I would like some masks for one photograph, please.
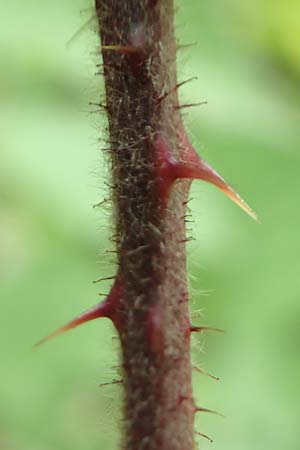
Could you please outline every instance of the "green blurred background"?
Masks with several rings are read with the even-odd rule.
[[[214,439],[213,447],[205,440],[198,441],[202,449],[229,450],[295,450],[299,448],[300,376],[299,348],[300,340],[299,206],[300,134],[300,4],[298,0],[241,2],[237,0],[178,1],[177,39],[183,44],[196,41],[197,45],[183,48],[178,54],[179,80],[197,75],[199,79],[181,89],[184,102],[208,100],[208,105],[188,111],[185,120],[189,133],[202,156],[230,181],[260,216],[263,225],[256,224],[214,188],[201,182],[193,184],[191,205],[194,221],[190,234],[197,239],[188,248],[193,316],[201,310],[202,317],[195,317],[193,322],[219,326],[228,332],[223,336],[196,337],[193,343],[193,362],[221,377],[219,383],[196,373],[193,380],[198,405],[220,410],[228,417],[224,420],[211,416],[197,417],[196,428]],[[98,59],[97,37],[93,31],[92,4],[89,0],[12,1],[0,5],[0,153],[0,277],[1,281],[0,372],[0,450],[83,450],[118,449],[121,389],[117,386],[99,388],[98,384],[117,379],[118,346],[113,328],[107,321],[93,322],[32,352],[32,343],[97,301],[98,292],[108,292],[109,283],[95,286],[91,280],[114,273],[111,255],[109,211],[91,207],[105,196],[107,175],[98,140],[104,129],[106,119],[89,113],[88,101],[97,101],[103,80],[94,76]]]

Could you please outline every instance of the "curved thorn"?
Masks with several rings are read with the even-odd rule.
[[[219,188],[227,197],[235,203],[245,212],[256,221],[259,222],[259,220],[256,214],[252,209],[234,189],[209,165],[206,162],[202,161],[203,169],[204,176],[206,177],[205,181],[207,181]]]
[[[178,171],[180,177],[185,178],[201,179],[214,185],[218,188],[229,198],[235,203],[251,217],[258,222],[260,222],[256,214],[244,200],[214,169],[199,156],[187,137],[185,132],[182,128],[179,132],[179,139],[181,143],[182,156],[182,160],[180,164],[180,168]]]
[[[35,348],[41,345],[71,329],[75,328],[84,323],[101,317],[109,317],[109,311],[110,307],[106,300],[103,302],[98,304],[87,310],[63,326],[59,328],[49,335],[37,342],[34,346]]]
[[[218,188],[230,199],[235,203],[244,211],[251,217],[258,222],[260,222],[256,214],[246,202],[242,198],[221,176],[210,166],[204,161],[198,157],[199,159],[197,164],[181,162],[180,167],[178,170],[179,175],[183,178],[187,178],[198,179],[208,182],[212,184]]]
[[[91,308],[87,310],[72,320],[65,325],[55,331],[48,336],[42,339],[34,345],[34,348],[39,346],[53,338],[61,334],[86,322],[99,318],[103,317],[110,318],[113,322],[117,329],[120,324],[119,320],[116,313],[118,309],[118,305],[122,297],[123,287],[118,274],[109,294],[103,302],[99,303]]]

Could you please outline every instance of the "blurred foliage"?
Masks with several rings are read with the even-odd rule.
[[[105,197],[107,172],[98,141],[105,129],[105,118],[89,113],[88,102],[97,100],[103,81],[94,76],[98,59],[98,43],[92,18],[92,3],[85,0],[55,0],[48,2],[10,0],[1,4],[0,51],[0,274],[2,307],[0,333],[1,368],[0,401],[0,450],[89,450],[118,448],[121,389],[117,386],[99,388],[98,384],[117,378],[118,346],[112,326],[105,321],[92,323],[35,351],[30,348],[35,341],[96,301],[98,291],[107,292],[110,283],[95,287],[90,281],[115,272],[109,252],[110,214],[106,209],[93,209],[92,205]],[[181,89],[184,100],[208,100],[208,105],[188,112],[184,121],[200,153],[235,186],[261,217],[262,226],[253,222],[211,186],[194,182],[191,207],[195,221],[190,232],[196,239],[189,247],[193,322],[215,325],[227,329],[225,337],[196,337],[193,346],[193,362],[221,377],[219,384],[195,372],[194,383],[196,400],[200,405],[220,410],[228,416],[225,421],[205,416],[197,417],[197,429],[212,436],[215,450],[295,450],[299,448],[300,365],[299,361],[300,323],[299,238],[300,214],[297,202],[300,196],[299,172],[300,110],[299,104],[300,60],[299,2],[294,0],[241,2],[235,0],[195,1],[178,2],[177,35],[181,44],[197,41],[197,45],[178,51],[179,80],[197,75],[199,79]],[[208,442],[200,441],[201,449],[211,448]]]

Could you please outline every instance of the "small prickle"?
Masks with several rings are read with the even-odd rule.
[[[196,326],[190,325],[190,332],[200,332],[200,333],[204,331],[211,331],[215,332],[224,333],[224,330],[221,329],[208,326]]]
[[[226,417],[222,414],[214,410],[209,409],[201,407],[195,407],[195,413],[199,412],[203,412],[217,415],[223,418],[224,418]]]
[[[115,283],[112,288],[111,291],[103,302],[101,302],[89,309],[73,319],[65,325],[59,328],[55,331],[49,335],[37,342],[33,347],[37,347],[62,334],[67,331],[77,327],[82,324],[90,321],[99,318],[105,317],[111,319],[115,325],[118,330],[121,325],[121,321],[119,315],[119,305],[122,294],[122,286],[120,280],[117,278]]]

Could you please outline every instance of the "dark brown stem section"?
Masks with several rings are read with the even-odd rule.
[[[111,160],[116,240],[118,259],[118,279],[122,286],[122,297],[119,303],[115,321],[120,335],[125,388],[123,446],[127,450],[192,450],[194,446],[194,432],[193,427],[195,408],[192,393],[189,341],[190,335],[186,273],[185,231],[184,218],[189,182],[183,179],[170,184],[159,166],[164,166],[161,155],[162,141],[167,143],[171,153],[168,158],[179,158],[182,127],[178,106],[176,70],[176,50],[173,25],[174,12],[172,0],[95,0],[101,40],[108,120],[109,148]]]

